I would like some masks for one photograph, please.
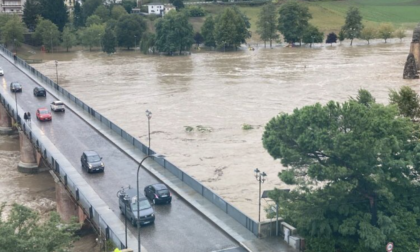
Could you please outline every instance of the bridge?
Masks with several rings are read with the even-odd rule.
[[[137,248],[136,229],[130,225],[126,245],[125,236],[124,218],[120,213],[116,193],[122,187],[135,186],[137,167],[146,154],[154,152],[89,106],[43,75],[19,58],[14,60],[11,52],[0,46],[0,64],[5,72],[0,90],[0,126],[4,132],[20,123],[21,161],[18,168],[24,171],[36,170],[41,158],[47,162],[59,182],[57,186],[58,195],[57,202],[60,215],[65,219],[72,215],[77,215],[82,222],[86,217],[106,239],[110,240],[119,248]],[[144,164],[144,168],[140,172],[140,191],[147,185],[162,181],[172,189],[173,195],[172,205],[154,206],[156,218],[155,224],[141,228],[143,251],[264,251],[262,241],[256,237],[258,233],[258,223],[247,216],[167,160],[149,158]],[[90,174],[83,172],[80,166],[80,156],[83,150],[95,149],[103,158],[106,168],[104,173]],[[54,113],[52,122],[39,122],[35,120],[35,109],[42,107],[48,107],[51,102],[58,99],[64,101],[67,109],[65,113]],[[46,98],[37,98],[32,95],[33,88],[40,85],[45,87],[48,93]],[[24,91],[18,94],[9,92],[9,84],[13,81],[21,82]],[[296,247],[300,240],[291,230],[290,244]],[[32,123],[23,121],[23,113],[29,111],[32,115]],[[273,229],[273,222],[262,224],[261,229],[268,232]],[[295,251],[281,243],[275,245],[283,250],[275,251]],[[282,231],[287,223],[278,226]]]

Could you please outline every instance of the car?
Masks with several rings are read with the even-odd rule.
[[[56,100],[57,101],[53,101],[50,106],[52,111],[56,112],[59,111],[65,112],[65,110],[64,103],[62,101]]]
[[[155,220],[155,215],[153,207],[150,204],[147,198],[143,194],[139,193],[139,204],[137,204],[137,190],[129,187],[128,189],[119,192],[118,196],[119,198],[119,208],[121,212],[133,226],[137,226],[137,219],[138,209],[137,205],[140,205],[139,212],[140,225],[153,224]]]
[[[144,193],[147,198],[154,204],[161,203],[165,203],[169,204],[171,203],[172,197],[170,192],[166,185],[161,183],[156,183],[158,184],[153,184],[145,187],[144,189]]]
[[[10,87],[11,92],[22,92],[22,87],[20,83],[18,82],[11,82]]]
[[[89,173],[97,171],[102,172],[104,172],[105,167],[103,161],[102,163],[102,159],[96,151],[90,150],[86,150],[88,151],[84,151],[81,157],[81,165],[83,169],[84,169]]]
[[[34,96],[38,97],[41,96],[46,97],[46,92],[45,88],[41,87],[35,87],[33,91]]]
[[[50,111],[46,108],[38,108],[36,112],[36,116],[39,121],[51,121],[52,119],[52,115]]]
[[[4,71],[0,66],[0,76],[3,76],[4,75]]]

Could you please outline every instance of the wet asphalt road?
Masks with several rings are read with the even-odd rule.
[[[35,112],[37,108],[45,107],[49,108],[49,104],[56,99],[48,93],[46,98],[33,96],[33,89],[37,84],[8,61],[0,56],[0,66],[4,69],[5,75],[1,78],[2,84],[1,93],[7,93],[14,97],[9,88],[10,82],[21,82],[24,92],[16,94],[19,106],[32,115],[32,124],[37,126],[55,145],[91,186],[95,191],[124,222],[118,206],[117,191],[123,186],[136,186],[136,175],[138,164],[123,153],[106,139],[99,134],[69,109],[64,113],[53,113],[51,122],[41,122],[36,120]],[[243,251],[238,244],[191,207],[181,198],[177,194],[172,193],[173,199],[171,205],[160,205],[154,206],[156,217],[155,224],[142,227],[141,232],[142,244],[149,252],[180,251]],[[81,169],[80,160],[81,153],[85,150],[96,150],[103,158],[105,169],[105,173],[88,174]],[[140,170],[140,191],[147,185],[159,182],[146,171]],[[137,230],[128,223],[129,228],[136,237]],[[129,247],[136,247],[138,244],[128,244]],[[120,111],[123,113],[123,106]]]

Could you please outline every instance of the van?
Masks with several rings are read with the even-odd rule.
[[[119,201],[119,208],[121,212],[133,226],[137,226],[137,209],[138,211],[137,202],[137,196],[136,189],[128,187],[128,189],[122,190],[118,193]],[[139,203],[140,207],[139,211],[140,221],[140,225],[153,224],[155,220],[155,216],[153,207],[151,205],[148,200],[144,195],[139,192]]]

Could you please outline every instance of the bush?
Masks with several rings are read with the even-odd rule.
[[[253,129],[253,126],[248,124],[243,124],[242,127],[243,130],[249,130]]]
[[[202,8],[201,6],[191,6],[187,8],[189,9],[188,10],[190,17],[201,17],[205,16],[205,12]]]

